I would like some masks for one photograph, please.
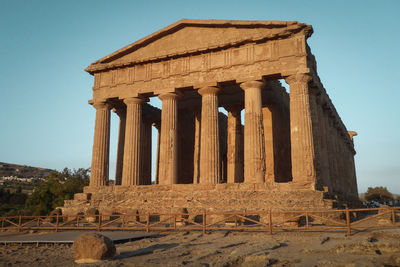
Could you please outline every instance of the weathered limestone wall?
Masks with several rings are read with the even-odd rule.
[[[357,181],[355,172],[354,157],[356,153],[354,149],[353,136],[358,134],[355,132],[348,132],[317,74],[317,64],[315,58],[307,44],[307,64],[310,69],[310,74],[312,78],[311,89],[313,104],[315,108],[314,112],[315,116],[314,123],[314,128],[317,135],[316,138],[317,143],[316,145],[318,156],[317,154],[316,163],[319,179],[318,183],[323,185],[325,191],[329,192],[343,198],[351,198],[353,199],[358,197]]]
[[[185,208],[189,212],[204,212],[254,211],[283,210],[328,209],[336,206],[335,201],[328,199],[324,199],[324,193],[320,191],[306,190],[300,188],[293,185],[279,183],[267,183],[263,184],[228,184],[206,185],[199,184],[195,185],[158,185],[134,187],[126,187],[120,186],[97,188],[86,187],[83,193],[76,195],[74,200],[66,201],[63,210],[63,215],[75,215],[80,212],[84,212],[88,209],[92,207],[99,209],[100,213],[106,214],[119,213],[127,213],[137,210],[141,213],[172,213]]]

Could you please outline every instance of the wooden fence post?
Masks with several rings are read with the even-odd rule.
[[[393,207],[391,207],[392,218],[392,222],[394,226],[396,222],[395,214],[395,211]]]
[[[268,215],[269,225],[268,223],[269,227],[269,234],[272,235],[272,213],[271,209],[269,209]]]
[[[101,229],[101,224],[102,218],[101,214],[98,214],[98,225],[97,230],[100,231]]]
[[[306,229],[309,229],[309,222],[308,213],[306,210],[305,214],[306,218]]]
[[[350,213],[348,208],[346,208],[346,221],[347,231],[347,235],[349,236],[351,235],[351,231],[350,218]]]
[[[147,215],[146,228],[146,232],[149,232],[150,219],[150,215],[148,213]]]
[[[59,220],[59,215],[57,212],[56,223],[56,232],[58,232]]]
[[[234,215],[235,221],[235,230],[238,226],[237,215],[236,214]]]
[[[206,214],[207,213],[203,212],[203,218],[202,222],[203,224],[202,229],[204,235],[206,231]]]
[[[177,217],[176,216],[178,215],[174,214],[174,219],[173,217],[174,221],[174,230],[176,230],[176,221]]]
[[[18,232],[21,232],[22,228],[21,230],[21,225],[22,221],[21,214],[19,217],[18,228]]]

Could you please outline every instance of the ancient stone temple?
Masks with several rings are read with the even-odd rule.
[[[94,76],[93,97],[89,102],[96,110],[90,185],[80,194],[76,194],[74,200],[66,201],[62,212],[73,214],[95,207],[104,213],[128,213],[133,210],[144,212],[172,212],[177,209],[186,209],[190,212],[207,211],[257,211],[271,209],[288,209],[333,208],[344,203],[350,204],[358,198],[354,159],[353,137],[356,133],[347,131],[317,74],[316,60],[306,42],[313,32],[311,25],[291,21],[181,20],[92,63],[86,70]],[[109,186],[110,111],[119,115],[119,133],[115,185]],[[152,126],[158,130],[156,162],[152,162]],[[154,96],[163,101],[161,110],[146,103]],[[156,165],[156,174],[151,173],[152,165]],[[288,84],[288,90],[281,84],[283,80]],[[221,112],[225,108],[227,116]]]

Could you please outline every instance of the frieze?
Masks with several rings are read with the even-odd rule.
[[[94,89],[105,87],[110,87],[122,84],[130,84],[141,81],[147,81],[159,78],[166,78],[177,75],[185,75],[194,72],[206,72],[211,70],[227,68],[235,66],[254,64],[255,62],[280,60],[279,58],[297,56],[305,56],[306,54],[304,43],[305,38],[293,38],[286,40],[280,40],[272,41],[260,44],[248,44],[241,47],[212,52],[203,54],[195,55],[179,58],[172,58],[167,60],[142,64],[137,64],[132,66],[95,73],[95,80]]]

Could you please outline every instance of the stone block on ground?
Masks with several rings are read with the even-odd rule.
[[[115,255],[116,249],[111,239],[107,237],[97,233],[87,233],[89,234],[84,234],[78,237],[74,242],[73,246],[74,256],[75,262],[80,263],[90,263],[99,261],[111,258]]]

